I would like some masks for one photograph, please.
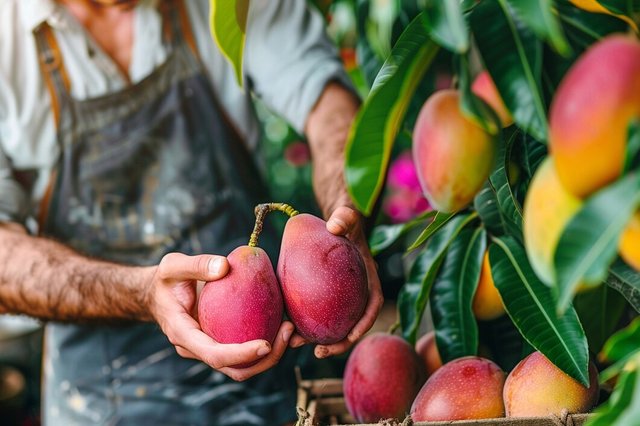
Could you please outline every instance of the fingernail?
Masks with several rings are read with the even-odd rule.
[[[343,231],[347,229],[347,226],[345,222],[340,219],[336,218],[333,218],[328,222],[329,226],[336,227]]]
[[[328,351],[326,348],[326,347],[321,346],[317,346],[314,351],[316,357],[320,359],[324,358],[328,355]]]
[[[283,331],[282,337],[284,342],[288,342],[290,337],[291,337],[292,331],[292,329],[287,329]]]
[[[214,275],[216,275],[220,273],[222,266],[222,262],[223,262],[222,258],[218,257],[215,258],[209,262],[209,272]]]
[[[267,355],[271,350],[271,348],[267,345],[263,346],[261,346],[257,351],[257,356],[261,356],[260,357]]]

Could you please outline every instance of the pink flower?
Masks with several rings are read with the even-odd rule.
[[[420,192],[421,189],[413,160],[410,151],[405,151],[398,156],[390,165],[388,177],[388,183],[390,187],[397,188],[404,188]]]
[[[286,147],[284,152],[284,156],[287,162],[296,167],[301,167],[309,163],[310,159],[310,152],[308,146],[304,143],[300,141],[295,142],[291,143]]]
[[[398,156],[391,164],[389,169],[388,180],[387,194],[383,202],[383,210],[393,223],[401,223],[410,220],[430,208],[429,204],[422,192],[410,151],[405,151]]]

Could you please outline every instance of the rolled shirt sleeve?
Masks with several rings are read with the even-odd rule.
[[[352,90],[351,82],[342,64],[336,48],[326,34],[324,20],[318,11],[308,6],[306,0],[253,0],[250,7],[245,48],[245,72],[254,92],[271,108],[288,120],[297,131],[302,133],[308,116],[327,83],[331,80],[337,80]]]

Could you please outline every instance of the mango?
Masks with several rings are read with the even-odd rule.
[[[475,316],[478,320],[493,320],[503,315],[505,310],[501,296],[496,287],[491,274],[491,269],[489,261],[488,251],[484,254],[479,281],[472,303],[472,309]]]
[[[230,269],[227,275],[220,280],[206,283],[200,295],[198,306],[198,321],[203,331],[217,342],[224,343],[241,343],[257,339],[262,339],[273,343],[283,318],[284,310],[282,294],[272,265],[266,252],[258,247],[240,246],[232,251],[227,257]],[[252,365],[252,364],[236,366],[240,368]]]
[[[368,283],[364,262],[355,244],[343,236],[336,236],[327,230],[325,221],[310,214],[299,214],[290,218],[286,223],[281,243],[281,249],[276,271],[281,287],[287,314],[296,327],[296,331],[310,343],[331,344],[344,339],[363,314],[368,298]]]
[[[619,241],[618,249],[621,257],[629,266],[640,272],[640,210],[634,214],[625,227]]]
[[[524,240],[527,256],[536,275],[546,284],[552,285],[555,279],[553,260],[557,244],[567,224],[581,207],[582,201],[567,191],[565,189],[556,173],[553,158],[547,157],[536,171],[531,182],[525,198],[523,213],[523,226]]]
[[[438,369],[442,366],[442,361],[436,345],[435,332],[433,331],[429,331],[418,339],[415,346],[415,349],[418,355],[422,360],[426,368],[427,374],[429,377]]]
[[[429,97],[422,107],[413,130],[413,141],[412,152],[422,190],[433,209],[444,212],[454,212],[462,209],[469,205],[488,177],[494,165],[497,145],[494,138],[471,120],[465,117],[460,110],[458,91],[448,89],[438,91]]]
[[[471,87],[472,92],[490,106],[494,111],[498,117],[503,127],[508,127],[514,123],[513,117],[507,108],[491,77],[488,72],[485,70],[476,76],[476,77]]]
[[[561,370],[552,363],[540,352],[534,352],[518,363],[508,376],[504,386],[504,401],[507,417],[516,417],[547,416],[554,414],[559,416],[564,408],[570,413],[585,413],[597,402],[599,390],[596,366],[590,361],[589,366],[590,386],[587,388]]]
[[[394,418],[402,421],[408,413],[412,402],[426,379],[426,374],[424,366],[412,346],[400,337],[386,333],[378,332],[367,335],[355,346],[346,363],[343,381],[343,391],[348,411],[361,423],[372,423],[382,419]]]
[[[550,151],[554,159],[559,178],[565,188],[575,196],[583,198],[614,181],[622,174],[629,122],[640,117],[640,41],[630,36],[611,35],[592,45],[574,64],[567,73],[560,84],[550,107]]]
[[[489,360],[479,357],[470,356],[456,359],[445,364],[432,375],[423,386],[412,404],[411,415],[413,421],[444,421],[494,418],[504,416],[504,406],[502,396],[505,374],[496,364]]]

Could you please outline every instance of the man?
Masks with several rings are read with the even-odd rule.
[[[278,424],[292,418],[293,406],[268,370],[277,364],[287,347],[305,344],[285,320],[273,345],[261,340],[222,346],[203,333],[192,315],[197,303],[197,283],[219,279],[229,270],[224,254],[246,242],[253,223],[253,207],[265,194],[251,154],[258,134],[249,94],[236,85],[233,72],[212,41],[208,29],[208,0],[173,1],[97,0],[0,0],[0,312],[25,314],[47,320],[44,365],[44,421],[45,425],[128,424]],[[343,353],[372,326],[382,303],[379,281],[364,239],[360,216],[350,208],[342,173],[344,141],[358,105],[330,43],[324,37],[322,19],[301,0],[253,0],[250,7],[245,62],[246,86],[307,136],[313,156],[314,190],[332,233],[347,235],[359,245],[367,266],[370,292],[366,313],[344,341],[314,348],[318,358]],[[258,360],[257,364],[242,370],[231,366]],[[260,243],[277,242],[264,236]]]

